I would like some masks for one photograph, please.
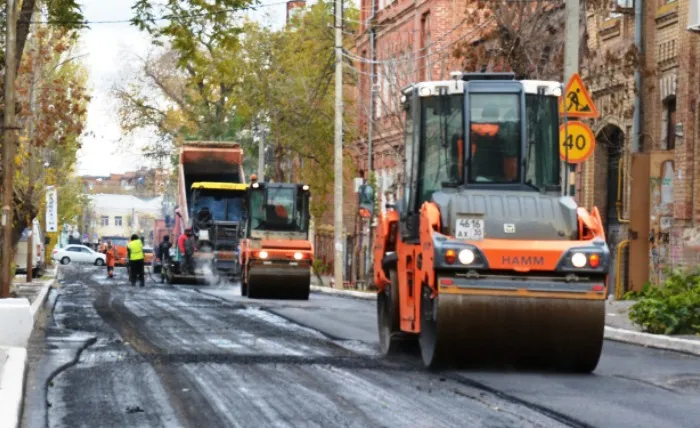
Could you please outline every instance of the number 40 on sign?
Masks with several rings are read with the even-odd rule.
[[[593,153],[595,146],[595,139],[592,131],[587,125],[579,121],[570,121],[566,124],[562,124],[560,128],[560,155],[561,159],[573,164],[581,163],[588,159]]]

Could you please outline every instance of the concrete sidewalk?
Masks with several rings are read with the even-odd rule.
[[[689,335],[673,336],[652,334],[643,332],[641,328],[629,319],[629,311],[634,303],[633,301],[625,301],[607,300],[606,305],[606,316],[605,339],[633,344],[641,346],[670,350],[687,353],[700,356],[700,335]],[[368,300],[376,300],[376,292],[349,289],[327,287],[331,282],[329,277],[324,277],[323,281],[326,286],[320,286],[318,279],[314,277],[312,281],[312,291]]]
[[[37,316],[48,295],[49,291],[56,279],[56,268],[40,278],[27,284],[24,275],[15,277],[13,290],[17,297],[7,301],[0,311],[4,311],[3,322],[5,330],[0,331],[0,360],[0,428],[13,428],[18,426],[24,390],[24,379],[27,359],[26,340],[17,337],[16,330],[24,330],[28,328],[30,334]],[[13,321],[13,316],[17,316],[16,323],[21,324],[21,328],[17,328]],[[25,318],[29,318],[29,325],[27,323]],[[13,346],[6,346],[9,342]]]

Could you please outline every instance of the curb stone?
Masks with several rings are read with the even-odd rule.
[[[19,420],[23,400],[27,361],[27,349],[22,347],[5,348],[8,356],[2,369],[3,371],[0,384],[0,427],[7,428],[14,428],[19,426]],[[30,306],[30,312],[34,323],[41,309],[47,298],[50,290],[55,283],[56,277],[44,281],[41,289]]]
[[[18,427],[24,389],[24,377],[26,372],[27,354],[26,348],[18,348],[7,348],[8,358],[4,365],[2,379],[2,384],[0,384],[0,426],[7,428],[13,428]]]
[[[376,300],[376,292],[365,292],[353,290],[349,290],[335,289],[334,288],[311,285],[311,290],[317,292],[328,294],[350,297],[369,300]]]
[[[675,351],[700,356],[700,340],[693,340],[646,333],[606,326],[604,333],[605,339],[647,347]],[[376,300],[376,294],[372,292],[365,292],[350,290],[344,290],[312,285],[310,290],[322,293],[368,300]]]
[[[31,313],[35,321],[41,307],[45,302],[48,295],[49,291],[56,282],[56,277],[46,280],[42,286],[42,288],[34,301],[31,305]]]
[[[638,345],[646,347],[677,351],[700,356],[700,340],[693,340],[653,334],[634,331],[605,326],[605,338],[610,340]]]

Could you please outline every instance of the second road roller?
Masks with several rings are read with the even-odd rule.
[[[249,186],[246,198],[247,217],[245,237],[241,242],[240,261],[242,273],[241,294],[250,298],[286,298],[308,300],[310,292],[311,269],[313,260],[313,247],[309,240],[310,202],[310,190],[307,184],[272,183],[254,182]]]
[[[377,299],[379,336],[382,353],[390,355],[417,341],[425,366],[433,368],[489,363],[524,364],[575,372],[592,372],[597,365],[602,350],[610,253],[598,209],[585,210],[563,191],[560,165],[568,160],[560,151],[559,82],[518,80],[510,73],[461,73],[452,80],[416,83],[404,90],[402,97],[406,120],[405,169],[404,184],[395,202],[380,216],[374,248],[373,281],[379,289]]]

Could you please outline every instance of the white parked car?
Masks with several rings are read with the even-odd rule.
[[[54,249],[52,256],[53,260],[57,261],[64,265],[71,263],[71,262],[93,264],[99,266],[104,266],[106,263],[106,255],[95,251],[86,246],[80,245],[69,245],[60,249]]]

